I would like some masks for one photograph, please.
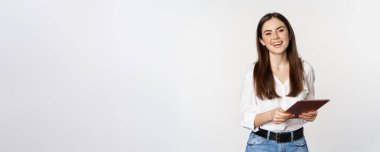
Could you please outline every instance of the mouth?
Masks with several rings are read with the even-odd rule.
[[[281,47],[283,43],[283,41],[277,41],[279,42],[275,42],[270,45],[274,46],[276,48]]]

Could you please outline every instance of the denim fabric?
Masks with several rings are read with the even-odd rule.
[[[246,148],[246,152],[308,152],[308,149],[306,141],[304,137],[294,141],[282,143],[278,143],[275,141],[266,139],[251,132],[251,133],[248,140]]]

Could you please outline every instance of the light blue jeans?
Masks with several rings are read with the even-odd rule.
[[[304,137],[294,141],[281,143],[277,143],[276,141],[270,140],[257,135],[252,132],[251,133],[248,140],[246,148],[246,152],[308,152],[308,149],[306,141]]]

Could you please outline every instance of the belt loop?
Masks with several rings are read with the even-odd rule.
[[[294,131],[291,131],[291,140],[293,143],[294,139]]]
[[[268,129],[267,134],[267,140],[270,140],[270,131]]]

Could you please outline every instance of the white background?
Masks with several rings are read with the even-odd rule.
[[[305,126],[307,139],[310,151],[345,151],[362,152],[379,151],[380,135],[378,128],[380,124],[379,110],[380,102],[379,92],[380,80],[380,70],[378,66],[380,26],[378,18],[380,11],[376,1],[362,0],[348,0],[336,1],[326,0],[314,1],[296,0],[288,1],[266,0],[260,1],[246,0],[242,1],[230,0],[150,0],[136,1],[114,0],[34,0],[30,1],[15,0],[11,1],[0,0],[0,151],[5,152],[146,152],[150,151],[167,152],[235,152],[244,151],[249,131],[239,127],[239,108],[240,90],[244,75],[250,64],[256,60],[255,32],[258,21],[266,13],[276,11],[281,13],[289,19],[295,31],[300,55],[314,66],[316,77],[316,98],[330,98],[332,101],[322,108],[316,121]]]

